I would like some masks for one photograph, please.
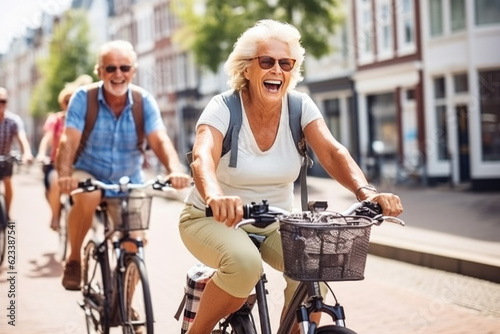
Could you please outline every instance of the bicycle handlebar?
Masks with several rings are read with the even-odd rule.
[[[84,181],[78,183],[78,188],[74,190],[69,194],[73,195],[78,193],[87,192],[91,192],[99,189],[117,191],[122,193],[126,193],[131,190],[138,189],[143,189],[151,187],[155,190],[164,191],[171,191],[174,189],[171,185],[170,180],[165,180],[159,176],[154,179],[147,180],[143,183],[130,183],[130,177],[125,176],[120,179],[118,184],[107,184],[101,181],[93,179],[88,179]]]
[[[260,203],[254,203],[243,205],[243,220],[235,225],[235,230],[244,225],[251,224],[257,227],[263,228],[276,221],[278,216],[291,214],[287,211],[276,207],[269,206],[267,200],[264,200]],[[352,215],[366,217],[371,219],[376,226],[381,225],[384,221],[398,224],[405,227],[405,222],[397,217],[387,216],[383,216],[381,207],[376,202],[363,201],[352,204],[348,209],[338,214],[342,216],[347,216]],[[309,202],[309,210],[313,212],[318,212],[325,211],[327,207],[327,202],[321,201],[317,201],[315,202]],[[207,205],[206,210],[206,217],[213,216],[211,208]]]

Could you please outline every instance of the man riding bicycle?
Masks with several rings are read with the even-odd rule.
[[[23,163],[30,162],[33,158],[29,142],[26,135],[23,121],[20,117],[7,109],[8,99],[8,90],[0,86],[0,155],[3,156],[3,161],[1,161],[0,172],[0,178],[4,184],[6,209],[7,216],[10,220],[10,209],[13,193],[11,178],[13,173],[13,162],[6,158],[10,157],[12,146],[15,140],[18,142],[22,152],[22,159]]]
[[[68,193],[77,187],[78,181],[89,178],[94,178],[107,183],[117,183],[122,176],[128,176],[132,183],[140,183],[142,179],[143,152],[138,145],[138,135],[132,111],[134,101],[131,83],[136,71],[136,54],[129,42],[116,40],[101,45],[95,72],[101,80],[98,84],[97,98],[98,108],[94,126],[87,138],[85,146],[74,162],[84,131],[87,111],[87,96],[91,86],[84,86],[75,92],[68,107],[64,131],[60,141],[56,159],[56,166],[59,176],[59,184],[61,192]],[[84,238],[90,227],[95,210],[101,201],[103,195],[99,192],[87,192],[73,196],[73,205],[68,218],[68,237],[71,247],[71,251],[66,261],[62,283],[67,290],[79,290],[81,285],[81,249]],[[142,100],[144,134],[148,144],[166,170],[173,187],[180,189],[189,185],[191,177],[183,172],[176,150],[166,132],[157,103],[149,93],[140,89]]]

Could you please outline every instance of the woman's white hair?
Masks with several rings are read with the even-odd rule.
[[[294,89],[299,81],[303,80],[302,73],[302,64],[304,60],[305,49],[302,47],[300,42],[301,36],[298,30],[290,24],[280,22],[273,20],[268,19],[258,21],[254,26],[246,30],[239,38],[235,44],[232,51],[224,65],[224,69],[229,78],[228,84],[234,90],[239,91],[247,89],[248,82],[243,73],[250,63],[250,59],[257,56],[257,49],[260,43],[272,40],[282,41],[288,45],[290,52],[290,57],[296,60],[295,65],[291,72],[291,77],[288,90]]]

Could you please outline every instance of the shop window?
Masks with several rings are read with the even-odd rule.
[[[500,69],[496,70],[484,71],[479,72],[479,87],[480,95],[481,119],[482,157],[484,161],[500,161]]]
[[[445,81],[444,77],[439,77],[434,79],[433,83],[434,95],[435,114],[436,124],[435,143],[435,147],[437,151],[437,156],[438,160],[448,160],[448,151],[447,147],[448,140],[446,110],[446,102],[445,98],[446,96]]]
[[[454,88],[454,92],[457,93],[467,93],[468,91],[468,77],[466,73],[460,73],[462,74],[457,74],[453,76]]]

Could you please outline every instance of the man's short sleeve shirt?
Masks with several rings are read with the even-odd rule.
[[[4,115],[4,119],[0,123],[0,155],[9,155],[11,150],[13,141],[15,137],[19,132],[19,125],[18,120],[19,116],[7,110],[6,110]],[[22,119],[21,122],[22,125]]]

